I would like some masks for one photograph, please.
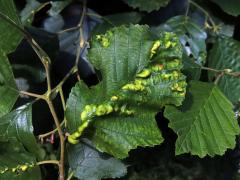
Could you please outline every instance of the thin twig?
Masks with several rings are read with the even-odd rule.
[[[47,160],[45,161],[41,161],[36,163],[36,165],[40,165],[51,164],[55,164],[59,166],[59,161],[55,160]]]
[[[44,95],[41,95],[29,92],[24,91],[20,91],[20,94],[25,95],[32,97],[34,97],[40,99],[45,99]]]
[[[57,128],[60,140],[60,155],[59,168],[60,178],[58,179],[63,180],[64,180],[64,158],[65,144],[65,140],[61,127],[60,123],[53,104],[51,99],[50,99],[46,101],[48,105],[54,120],[55,124]]]
[[[55,129],[49,132],[42,134],[38,135],[38,137],[41,141],[42,140],[47,137],[51,135],[56,133],[58,130],[56,127]],[[60,125],[62,127],[64,125],[64,121],[62,121]]]

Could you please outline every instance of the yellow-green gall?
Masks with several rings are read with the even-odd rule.
[[[70,135],[69,137],[68,135],[68,142],[72,144],[78,144],[79,142],[80,141],[74,138]]]
[[[12,168],[12,172],[16,172],[17,170],[17,168]]]
[[[88,119],[89,117],[88,118],[88,113],[85,111],[83,111],[80,116],[82,121],[84,121]]]
[[[161,75],[162,79],[167,80],[173,75],[170,74],[163,74]]]
[[[108,38],[104,35],[96,35],[96,39],[100,42],[102,46],[106,48],[110,46],[110,42]]]
[[[146,78],[150,76],[151,75],[151,71],[148,69],[143,69],[140,73],[136,74],[136,77],[141,78]]]
[[[172,75],[174,79],[178,79],[180,75],[181,74],[177,71],[173,71],[172,74]]]
[[[134,90],[137,91],[142,91],[146,88],[142,85],[140,84],[138,84],[134,86]]]
[[[105,114],[107,111],[105,106],[103,105],[99,105],[96,109],[96,114],[97,116],[101,116]]]
[[[135,111],[131,110],[125,110],[125,112],[124,113],[128,115],[132,115],[136,112]]]
[[[21,165],[20,168],[23,172],[27,170],[28,168],[28,166],[26,165]]]
[[[79,138],[81,135],[79,132],[74,132],[71,136],[75,139]]]
[[[151,69],[153,71],[158,72],[162,70],[163,70],[164,66],[163,64],[156,64],[152,66]]]
[[[112,96],[111,99],[111,101],[115,101],[119,100],[119,97],[117,96]]]
[[[133,90],[134,88],[134,84],[127,84],[123,86],[122,89],[123,90]]]
[[[78,133],[80,134],[81,137],[82,132],[88,127],[89,123],[89,121],[86,121],[82,123],[78,129]]]
[[[165,47],[168,48],[172,45],[171,41],[167,41],[165,44]]]
[[[151,51],[150,58],[151,58],[155,55],[161,44],[162,43],[158,40],[156,41],[155,41],[152,47],[150,53]]]
[[[109,104],[106,105],[107,114],[111,114],[109,113],[113,112],[113,107]]]

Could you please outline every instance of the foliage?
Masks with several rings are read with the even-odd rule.
[[[0,0],[0,144],[0,179],[69,179],[73,178],[90,179],[118,178],[127,175],[127,161],[134,149],[149,148],[173,141],[166,134],[171,128],[176,136],[175,148],[171,147],[176,156],[187,153],[203,158],[209,156],[224,155],[228,149],[234,149],[240,130],[237,120],[239,115],[234,110],[238,109],[240,83],[239,42],[223,29],[229,25],[218,26],[212,18],[210,9],[205,10],[203,1],[189,1],[186,12],[180,15],[176,13],[165,22],[156,26],[143,25],[142,22],[148,23],[147,19],[153,15],[165,19],[164,14],[170,12],[177,3],[173,0],[152,0],[147,3],[142,0],[123,0],[122,5],[128,9],[128,5],[135,9],[128,12],[117,12],[103,17],[91,9],[93,0],[84,1],[53,1],[27,0],[24,6],[12,0]],[[238,3],[212,0],[228,13],[235,16],[240,15],[237,7]],[[152,171],[147,177],[154,178],[170,178],[168,173],[162,173],[156,177]],[[140,179],[145,170],[144,169],[138,174],[133,174],[130,179]],[[168,163],[168,168],[186,169],[180,165],[175,165]],[[161,127],[168,120],[168,129]],[[164,171],[163,167],[156,167],[157,170]],[[55,177],[51,171],[60,176]],[[191,173],[185,172],[184,177]],[[161,113],[161,118],[155,117]],[[47,169],[51,164],[52,170]]]

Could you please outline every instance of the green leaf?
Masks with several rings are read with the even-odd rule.
[[[166,104],[171,104],[180,105],[184,98],[185,88],[179,90],[183,93],[175,92],[173,86],[176,85],[185,84],[185,77],[180,73],[182,52],[181,45],[178,38],[173,33],[163,33],[158,41],[161,45],[155,55],[151,58],[152,47],[157,45],[147,26],[131,25],[129,27],[121,26],[117,28],[113,28],[104,35],[98,35],[93,38],[89,52],[89,59],[96,68],[100,70],[102,81],[96,86],[90,89],[80,82],[73,88],[68,99],[66,115],[68,120],[68,128],[71,133],[75,132],[84,122],[80,117],[87,105],[100,105],[106,103],[112,103],[110,99],[114,96],[124,97],[119,101],[114,104],[122,109],[127,107],[131,110],[130,114],[125,114],[117,112],[107,115],[93,117],[89,127],[85,134],[87,138],[91,140],[99,151],[108,153],[120,158],[125,158],[130,150],[139,147],[153,146],[162,143],[163,139],[154,118],[159,109]],[[142,91],[138,92],[132,91],[123,91],[123,86],[137,80],[141,80],[147,84],[147,91]],[[155,63],[160,63],[155,66],[164,68],[160,72],[152,70],[152,73],[149,78],[136,78],[137,74],[141,72],[145,68],[149,66],[150,70]],[[172,76],[173,72],[177,73],[177,79],[168,77],[165,79],[162,77]],[[170,64],[175,66],[170,68]],[[177,66],[174,65],[176,60]]]
[[[176,143],[176,147],[175,151],[177,155],[190,152],[193,155],[197,155],[201,157],[208,155],[212,156],[217,155],[223,155],[225,151],[229,148],[233,149],[235,145],[235,136],[240,133],[240,129],[234,114],[233,106],[228,100],[221,92],[217,86],[209,83],[205,83],[197,81],[190,82],[189,92],[186,97],[186,99],[181,107],[177,108],[172,106],[167,106],[163,115],[170,120],[169,127],[173,129],[178,136]]]
[[[0,57],[1,61],[0,66],[0,117],[8,113],[12,108],[17,99],[19,94],[15,83],[11,67],[6,56],[3,56],[0,51]]]
[[[12,172],[12,169],[17,167],[19,165],[31,165],[36,163],[35,157],[33,156],[25,150],[22,144],[18,142],[17,138],[12,138],[8,140],[10,141],[4,142],[0,142],[0,153],[0,179],[19,180],[41,180],[40,168],[38,166],[34,167],[29,167],[28,166],[27,171],[21,172],[23,171],[17,172]],[[7,169],[7,171],[3,173],[2,172]]]
[[[231,38],[225,37],[220,37],[214,45],[212,50],[210,51],[209,62],[209,67],[212,68],[221,70],[226,69],[230,69],[234,72],[239,72],[240,68],[240,51],[239,53],[240,44],[239,42]],[[238,78],[227,75],[225,75],[219,80],[218,85],[231,102],[236,103],[240,100],[240,79]],[[214,80],[213,79],[216,74],[209,72],[209,76],[210,80]]]
[[[130,6],[134,8],[139,8],[139,10],[144,11],[150,12],[155,10],[159,10],[162,7],[166,7],[169,2],[169,0],[149,0],[146,4],[146,1],[144,0],[122,0]]]
[[[11,68],[7,58],[7,55],[13,51],[14,51],[17,46],[22,38],[22,34],[15,28],[10,25],[9,23],[4,20],[0,18],[0,56],[1,61],[0,66],[0,117],[9,112],[12,108],[17,99],[18,95],[18,91],[16,86]],[[16,12],[13,1],[11,0],[0,0],[0,11],[3,15],[4,14],[14,21],[17,25],[21,26],[21,24]]]
[[[18,45],[22,38],[22,34],[14,27],[4,20],[0,18],[0,40],[1,38],[0,45],[0,54],[5,56],[6,55],[9,53],[14,51],[17,45]],[[5,15],[7,16],[18,25],[21,26],[21,23],[18,17],[18,16],[13,0],[0,0],[0,12]]]
[[[70,172],[73,172],[75,177],[79,178],[83,180],[96,180],[108,178],[118,178],[123,176],[127,173],[127,169],[126,167],[120,160],[99,152],[90,146],[85,144],[80,143],[82,144],[72,145],[71,145],[67,148],[69,164],[70,166]]]
[[[240,15],[240,1],[236,0],[227,0],[229,1],[223,0],[210,0],[220,6],[224,11],[231,15],[236,16]]]
[[[181,43],[184,48],[184,57],[183,55],[184,71],[185,73],[190,75],[191,79],[196,79],[197,81],[200,77],[200,66],[198,65],[202,65],[205,64],[206,56],[206,44],[205,39],[206,41],[207,36],[206,32],[191,19],[189,17],[183,16],[177,16],[170,19],[165,23],[164,24],[159,26],[159,27],[152,28],[152,30],[155,34],[159,34],[162,31],[167,31],[176,33],[180,38]]]
[[[29,152],[33,153],[36,157],[40,156],[38,147],[35,138],[33,134],[32,117],[32,104],[27,104],[23,106],[22,106],[10,113],[0,118],[0,142],[4,142],[9,140],[12,138],[17,138],[17,140],[23,144]]]

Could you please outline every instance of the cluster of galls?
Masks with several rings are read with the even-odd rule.
[[[106,48],[110,46],[110,39],[113,35],[114,34],[110,31],[106,31],[108,32],[104,35],[96,35],[96,39],[99,41],[102,46],[102,47]]]
[[[32,164],[27,163],[26,164],[18,165],[17,167],[11,168],[5,167],[4,169],[0,170],[0,174],[3,174],[9,172],[15,173],[19,174],[19,173],[27,171],[29,168],[33,168],[35,166],[33,162]]]
[[[86,105],[80,116],[82,123],[77,130],[77,131],[72,134],[68,136],[68,141],[72,144],[76,144],[79,142],[78,138],[82,135],[83,131],[87,128],[89,124],[94,117],[98,117],[106,115],[109,115],[110,113],[114,113],[114,112],[127,115],[131,115],[134,114],[134,111],[128,109],[126,104],[120,106],[116,103],[113,103],[120,99],[116,96],[113,96],[110,102],[99,105],[92,104],[90,105]]]

